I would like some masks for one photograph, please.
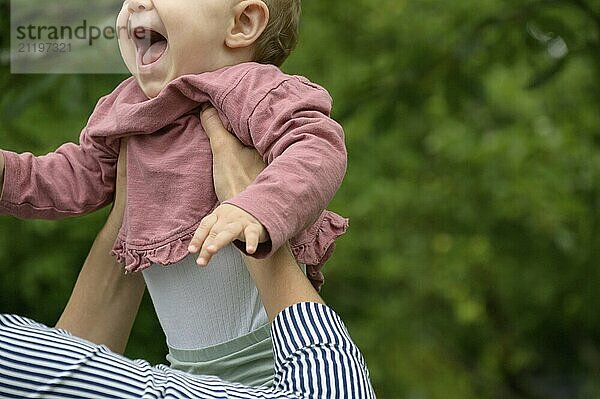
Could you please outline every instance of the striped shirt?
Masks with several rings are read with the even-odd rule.
[[[225,381],[213,376],[197,376],[174,370],[163,365],[153,366],[142,360],[131,360],[110,351],[107,347],[97,345],[73,336],[64,330],[50,328],[20,316],[0,315],[0,398],[67,398],[71,399],[188,398],[359,398],[375,398],[364,359],[349,335],[340,317],[327,306],[313,303],[300,303],[287,308],[276,317],[271,326],[275,360],[274,387],[251,387]]]

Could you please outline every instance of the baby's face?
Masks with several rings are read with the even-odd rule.
[[[215,70],[223,66],[223,55],[227,26],[231,16],[231,0],[125,0],[117,20],[117,28],[119,33],[119,45],[123,60],[147,96],[153,98],[170,82],[176,78],[186,74],[200,73]]]

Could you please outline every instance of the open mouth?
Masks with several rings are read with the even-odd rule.
[[[168,42],[165,36],[158,32],[148,28],[138,27],[133,30],[132,38],[136,46],[138,62],[142,65],[149,65],[157,61],[166,51]]]

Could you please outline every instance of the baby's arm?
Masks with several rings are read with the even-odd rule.
[[[3,174],[2,185],[2,195],[0,199],[0,214],[9,214],[21,218],[56,219],[83,214],[98,209],[111,201],[114,187],[116,161],[118,156],[118,139],[110,145],[92,140],[83,130],[79,145],[72,143],[65,144],[53,152],[43,156],[35,156],[29,153],[18,154],[3,150],[2,163]]]
[[[331,98],[325,90],[301,78],[291,77],[265,94],[252,111],[245,122],[232,126],[235,133],[245,145],[255,147],[268,165],[245,191],[224,203],[239,207],[254,217],[267,229],[271,244],[262,246],[253,256],[264,257],[315,222],[331,200],[341,184],[346,171],[347,157],[342,127],[329,117],[331,106]]]
[[[331,98],[325,90],[303,78],[284,75],[275,67],[255,66],[250,68],[240,68],[243,75],[224,96],[213,99],[222,119],[229,123],[229,128],[244,145],[255,148],[268,166],[246,190],[222,204],[220,211],[228,204],[245,211],[247,223],[258,222],[267,232],[269,241],[259,246],[253,256],[264,257],[315,222],[339,188],[345,174],[347,157],[343,131],[340,125],[330,118]],[[219,235],[225,239],[218,241],[224,245],[243,235],[243,231],[234,218],[216,218],[211,214],[208,220],[204,220],[190,246],[191,253],[200,250],[200,259],[211,254],[208,241],[213,241]],[[225,72],[223,81],[229,78]],[[229,211],[240,213],[229,207]]]

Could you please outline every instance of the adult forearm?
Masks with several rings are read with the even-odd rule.
[[[324,303],[297,264],[288,247],[285,245],[265,259],[258,259],[251,257],[244,257],[249,271],[259,291],[262,301],[271,320],[284,309],[299,302],[313,302]],[[244,146],[224,128],[214,108],[209,108],[201,113],[202,123],[209,138],[213,155],[213,167],[215,188],[218,198],[222,201],[232,197],[246,189],[265,167],[256,150]]]
[[[122,268],[110,253],[122,223],[126,202],[126,141],[121,141],[116,176],[115,199],[112,209],[104,226],[98,234],[94,242],[78,278],[70,298],[56,326],[67,330],[75,335],[96,343],[106,345],[114,351],[120,353],[124,352],[145,288],[142,274],[125,275]]]
[[[124,351],[145,288],[144,280],[141,274],[125,275],[122,268],[110,254],[119,225],[109,220],[95,240],[78,278],[70,298],[56,326],[69,331],[73,334],[98,344],[104,344],[114,351],[120,353]]]
[[[278,250],[269,257],[261,260],[250,257],[245,257],[245,261],[247,265],[249,272],[257,287],[263,304],[271,321],[282,311],[292,305],[303,302],[325,303],[313,287],[300,268],[286,245]]]

